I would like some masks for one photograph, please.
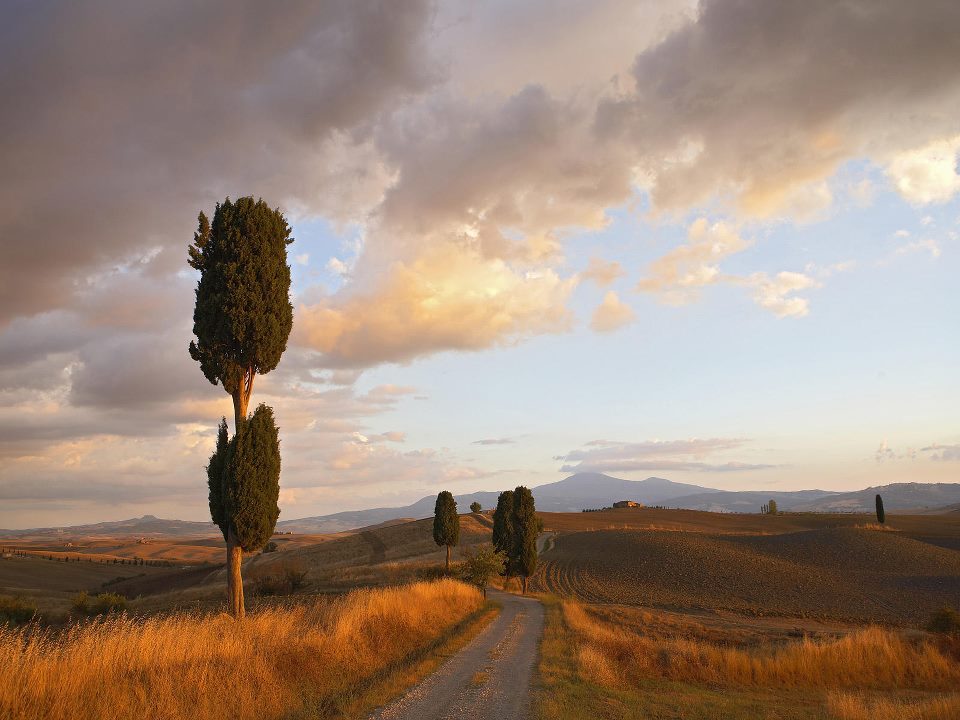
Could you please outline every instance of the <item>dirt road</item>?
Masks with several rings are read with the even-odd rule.
[[[543,608],[538,600],[490,590],[490,596],[502,605],[503,609],[497,618],[464,648],[438,668],[435,672],[400,698],[375,712],[370,720],[451,720],[460,718],[502,720],[506,718],[521,720],[529,716],[531,699],[530,686],[543,627]]]

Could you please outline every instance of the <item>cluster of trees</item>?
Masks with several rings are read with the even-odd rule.
[[[272,209],[262,200],[245,197],[216,204],[212,225],[202,211],[198,218],[198,229],[188,250],[188,264],[201,274],[196,289],[193,331],[197,341],[190,343],[189,352],[211,384],[220,384],[234,401],[234,436],[230,438],[225,417],[219,424],[216,447],[207,468],[211,520],[221,529],[227,546],[227,581],[232,615],[241,619],[245,612],[241,571],[242,553],[261,550],[271,538],[278,516],[279,479],[281,466],[278,431],[272,408],[261,403],[251,415],[247,411],[256,376],[272,371],[280,361],[292,328],[293,310],[289,299],[290,268],[287,262],[287,246],[293,241],[286,219],[278,209]]]
[[[777,508],[777,504],[775,500],[771,499],[768,503],[762,506],[761,510],[762,514],[767,514],[776,515],[778,512]]]
[[[536,514],[533,494],[527,487],[519,486],[515,490],[501,492],[493,518],[492,546],[465,553],[464,578],[484,590],[490,578],[496,575],[521,578],[523,592],[526,593],[528,578],[536,570],[537,560],[536,538],[542,530],[542,522]],[[433,528],[433,537],[437,545],[446,547],[446,571],[449,572],[451,548],[459,544],[460,520],[457,510],[457,504],[449,490],[438,493],[435,509]],[[481,509],[479,503],[473,502],[470,510],[477,514]]]

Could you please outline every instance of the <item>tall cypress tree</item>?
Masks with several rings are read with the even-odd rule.
[[[449,574],[451,547],[458,545],[460,528],[459,517],[456,502],[449,491],[443,491],[438,494],[436,502],[433,529],[433,537],[437,545],[446,546],[446,570]]]
[[[526,593],[529,576],[535,571],[537,563],[536,541],[539,529],[539,525],[536,513],[534,499],[531,491],[523,486],[518,486],[513,493],[513,538],[512,571],[522,577],[522,593]]]
[[[205,377],[214,385],[220,384],[233,399],[235,427],[233,445],[247,419],[247,409],[256,375],[269,372],[277,366],[284,351],[292,326],[292,306],[289,299],[290,268],[287,262],[287,245],[293,242],[286,219],[279,210],[270,208],[264,201],[244,196],[233,203],[229,198],[216,205],[212,225],[204,213],[199,214],[198,227],[188,251],[188,264],[201,273],[197,286],[193,329],[196,339],[188,346],[191,357],[198,362]],[[269,502],[269,495],[258,492],[249,497],[242,492],[227,489],[240,475],[224,480],[219,496],[210,479],[211,469],[208,465],[208,479],[211,483],[211,516],[223,531],[227,545],[228,589],[233,615],[241,618],[244,613],[242,580],[240,570],[243,549],[253,547],[256,534],[243,538],[235,520],[242,516],[249,519],[245,531],[275,522],[276,505]],[[210,460],[213,468],[226,461],[218,435],[218,449]],[[231,510],[239,515],[220,515],[238,497],[246,498]],[[254,511],[254,497],[265,503]],[[272,469],[272,462],[266,462],[263,472]],[[261,520],[250,519],[259,512]]]
[[[876,515],[878,523],[883,524],[885,523],[885,512],[883,503],[881,495],[877,494],[875,499],[876,511]]]
[[[504,571],[507,576],[512,575],[511,568],[511,557],[513,553],[513,491],[507,490],[499,494],[496,508],[493,515],[492,542],[496,550],[503,553],[507,558]]]

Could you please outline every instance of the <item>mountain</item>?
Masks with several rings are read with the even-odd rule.
[[[85,537],[100,536],[111,537],[121,535],[149,537],[180,537],[219,534],[219,529],[211,522],[199,522],[159,519],[152,515],[145,515],[141,517],[125,520],[73,526],[46,528],[36,528],[20,530],[0,530],[0,535],[11,537],[40,536],[55,535],[59,537],[81,536]]]
[[[658,505],[670,498],[693,493],[706,494],[722,492],[708,488],[653,477],[640,481],[625,480],[598,473],[578,473],[562,480],[532,488],[537,509],[549,512],[577,512],[586,509],[610,506],[618,500],[631,500],[648,505]],[[433,514],[436,496],[427,496],[408,506],[343,512],[329,515],[277,522],[277,530],[301,533],[321,533],[338,532],[374,524],[398,517],[426,518]],[[460,511],[465,512],[472,502],[479,502],[484,509],[495,508],[499,492],[487,492],[454,495]]]
[[[827,512],[875,512],[875,495],[881,494],[886,512],[897,511],[923,510],[943,507],[960,502],[960,483],[896,483],[879,487],[870,487],[860,491],[833,494],[827,497],[798,505],[792,509],[800,511]]]

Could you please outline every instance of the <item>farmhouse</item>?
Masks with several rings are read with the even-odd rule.
[[[632,501],[627,500],[624,500],[613,503],[613,508],[617,509],[622,508],[639,508],[644,506],[639,503]]]

